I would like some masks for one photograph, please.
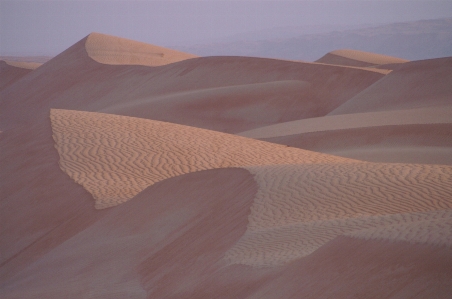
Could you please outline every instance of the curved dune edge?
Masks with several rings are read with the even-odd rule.
[[[335,62],[334,56],[342,57],[348,59],[357,61],[367,63],[371,65],[379,65],[410,62],[408,60],[391,56],[374,53],[356,50],[346,49],[341,49],[332,51],[327,54],[318,60],[322,62],[328,63],[328,61]]]
[[[42,64],[43,63],[32,62],[14,61],[4,60],[6,64],[7,64],[14,67],[25,69],[33,70],[41,66]]]
[[[327,65],[331,66],[347,68],[365,70],[372,72],[374,72],[386,75],[392,72],[392,70],[390,69],[382,68],[378,68],[372,67],[375,65],[365,66],[356,66],[344,64],[333,63],[333,61],[324,60],[327,62],[325,62],[318,60],[319,61],[311,62],[301,62],[304,63],[309,63],[319,65]]]
[[[133,65],[156,66],[160,66],[188,59],[198,57],[198,56],[166,48],[118,37],[97,33],[92,33],[86,38],[85,46],[88,56],[97,62],[104,64],[119,65]]]
[[[334,115],[293,121],[264,127],[239,133],[238,135],[251,138],[268,138],[286,136],[313,132],[328,131],[359,128],[374,127],[396,125],[431,124],[443,124],[452,123],[452,106],[447,107],[423,108],[415,109],[386,111],[359,113],[339,115]]]
[[[367,163],[339,163],[335,164],[278,165],[246,167],[255,176],[259,189],[252,207],[247,230],[243,237],[226,253],[225,258],[230,264],[243,264],[253,266],[272,266],[284,264],[310,254],[329,241],[340,235],[364,238],[376,238],[445,245],[452,246],[452,237],[450,233],[452,226],[452,167],[448,166],[401,164]]]
[[[144,119],[99,113],[51,109],[50,116],[55,145],[60,157],[60,168],[92,194],[95,200],[95,207],[99,209],[115,206],[132,198],[147,187],[155,183],[174,176],[207,169],[275,164],[330,163],[357,162],[354,160],[317,153],[209,130]]]

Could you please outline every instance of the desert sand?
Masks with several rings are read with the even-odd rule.
[[[316,62],[323,63],[342,65],[348,66],[369,67],[374,67],[378,66],[394,64],[398,64],[408,62],[408,60],[390,56],[349,49],[342,49],[330,52],[316,61]]]
[[[452,290],[452,124],[449,58],[415,61],[350,50],[333,51],[318,62],[300,62],[248,57],[202,57],[94,32],[34,70],[2,63],[0,99],[1,196],[0,289],[3,298],[449,298]]]

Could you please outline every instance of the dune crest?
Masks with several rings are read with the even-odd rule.
[[[247,231],[241,239],[225,256],[229,263],[257,266],[269,266],[280,265],[310,254],[339,235],[345,235],[364,238],[378,238],[447,245],[452,245],[452,240],[449,233],[452,228],[452,167],[428,165],[369,163],[339,163],[335,164],[275,165],[246,167],[254,175],[259,187],[251,212]]]
[[[94,196],[96,208],[101,209],[117,205],[130,199],[147,187],[159,181],[179,175],[197,171],[217,168],[240,167],[269,164],[330,163],[347,162],[352,160],[303,150],[208,130],[151,120],[99,113],[52,109],[50,115],[55,145],[60,156],[60,168]]]
[[[91,58],[99,63],[115,65],[134,65],[157,66],[164,65],[196,57],[198,56],[145,43],[99,33],[91,33],[87,38],[85,44],[86,51]]]
[[[5,60],[5,63],[11,66],[15,66],[14,67],[26,69],[33,70],[37,68],[43,64],[41,63],[34,62],[18,61],[13,61]]]
[[[341,49],[339,50],[331,51],[316,61],[316,62],[334,64],[348,66],[367,67],[390,64],[396,64],[409,62],[409,60],[380,54],[362,51],[357,50],[345,49]]]

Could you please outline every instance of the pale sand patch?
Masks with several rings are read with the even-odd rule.
[[[247,231],[234,247],[229,250],[225,256],[226,260],[231,263],[261,266],[280,265],[310,254],[322,245],[340,235],[370,238],[384,238],[414,242],[451,245],[452,193],[452,167],[448,166],[370,163],[342,163],[336,164],[280,165],[245,167],[254,175],[259,187],[251,212]]]
[[[41,66],[43,64],[41,63],[34,62],[16,61],[4,60],[8,65],[20,68],[33,70]]]
[[[424,108],[414,109],[373,112],[359,113],[339,115],[333,115],[321,117],[305,119],[277,124],[239,133],[238,135],[251,138],[269,138],[314,132],[360,128],[395,125],[428,124],[439,124],[452,123],[452,106],[447,106],[443,107]]]
[[[337,50],[327,53],[329,54],[338,56],[350,59],[373,64],[378,65],[397,63],[402,63],[409,62],[409,60],[391,56],[374,53],[356,50],[346,49]]]
[[[195,55],[149,44],[118,37],[97,33],[91,33],[87,38],[85,44],[86,51],[91,58],[99,63],[117,65],[134,65],[157,66],[164,65],[188,59],[198,57]]]
[[[60,168],[93,195],[98,209],[114,206],[130,199],[150,185],[168,178],[196,171],[218,168],[237,167],[271,164],[328,163],[353,162],[354,160],[327,155],[213,131],[169,123],[144,119],[99,113],[52,109],[50,115],[55,146],[60,154]]]
[[[347,68],[356,69],[366,70],[372,72],[374,72],[386,75],[392,72],[392,70],[390,69],[380,68],[376,68],[372,66],[356,66],[348,65],[338,64],[320,61],[312,62],[302,62],[304,63],[308,63],[320,65],[324,65],[331,66]]]

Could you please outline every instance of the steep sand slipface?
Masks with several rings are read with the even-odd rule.
[[[280,265],[310,254],[327,242],[340,235],[347,235],[356,237],[389,239],[447,245],[452,245],[450,233],[452,226],[452,167],[427,165],[368,163],[340,163],[336,164],[276,165],[246,167],[254,175],[259,187],[249,218],[248,230],[239,242],[225,255],[228,262],[257,266]]]
[[[382,79],[368,87],[328,114],[329,115],[347,114],[365,112],[395,110],[451,105],[452,101],[451,95],[452,91],[452,57],[441,58],[408,62],[403,64]]]
[[[390,56],[367,52],[356,50],[345,49],[341,49],[330,52],[315,62],[334,64],[349,66],[365,67],[382,65],[391,64],[396,64],[410,62],[404,59]]]
[[[116,65],[134,65],[157,66],[164,65],[188,59],[198,57],[194,55],[144,43],[108,35],[97,33],[92,33],[87,37],[85,45],[88,55],[94,60],[100,63]]]
[[[150,120],[97,113],[52,109],[50,114],[55,145],[60,155],[60,168],[92,194],[96,201],[96,208],[104,208],[116,205],[126,201],[154,183],[172,177],[191,172],[216,168],[239,167],[268,164],[333,163],[352,161],[348,159],[321,154],[213,131]]]
[[[452,123],[452,106],[440,107],[388,111],[335,115],[306,119],[278,124],[240,133],[241,136],[252,138],[269,138],[323,131],[340,130],[358,128],[375,127],[401,125],[424,124],[445,124]]]

